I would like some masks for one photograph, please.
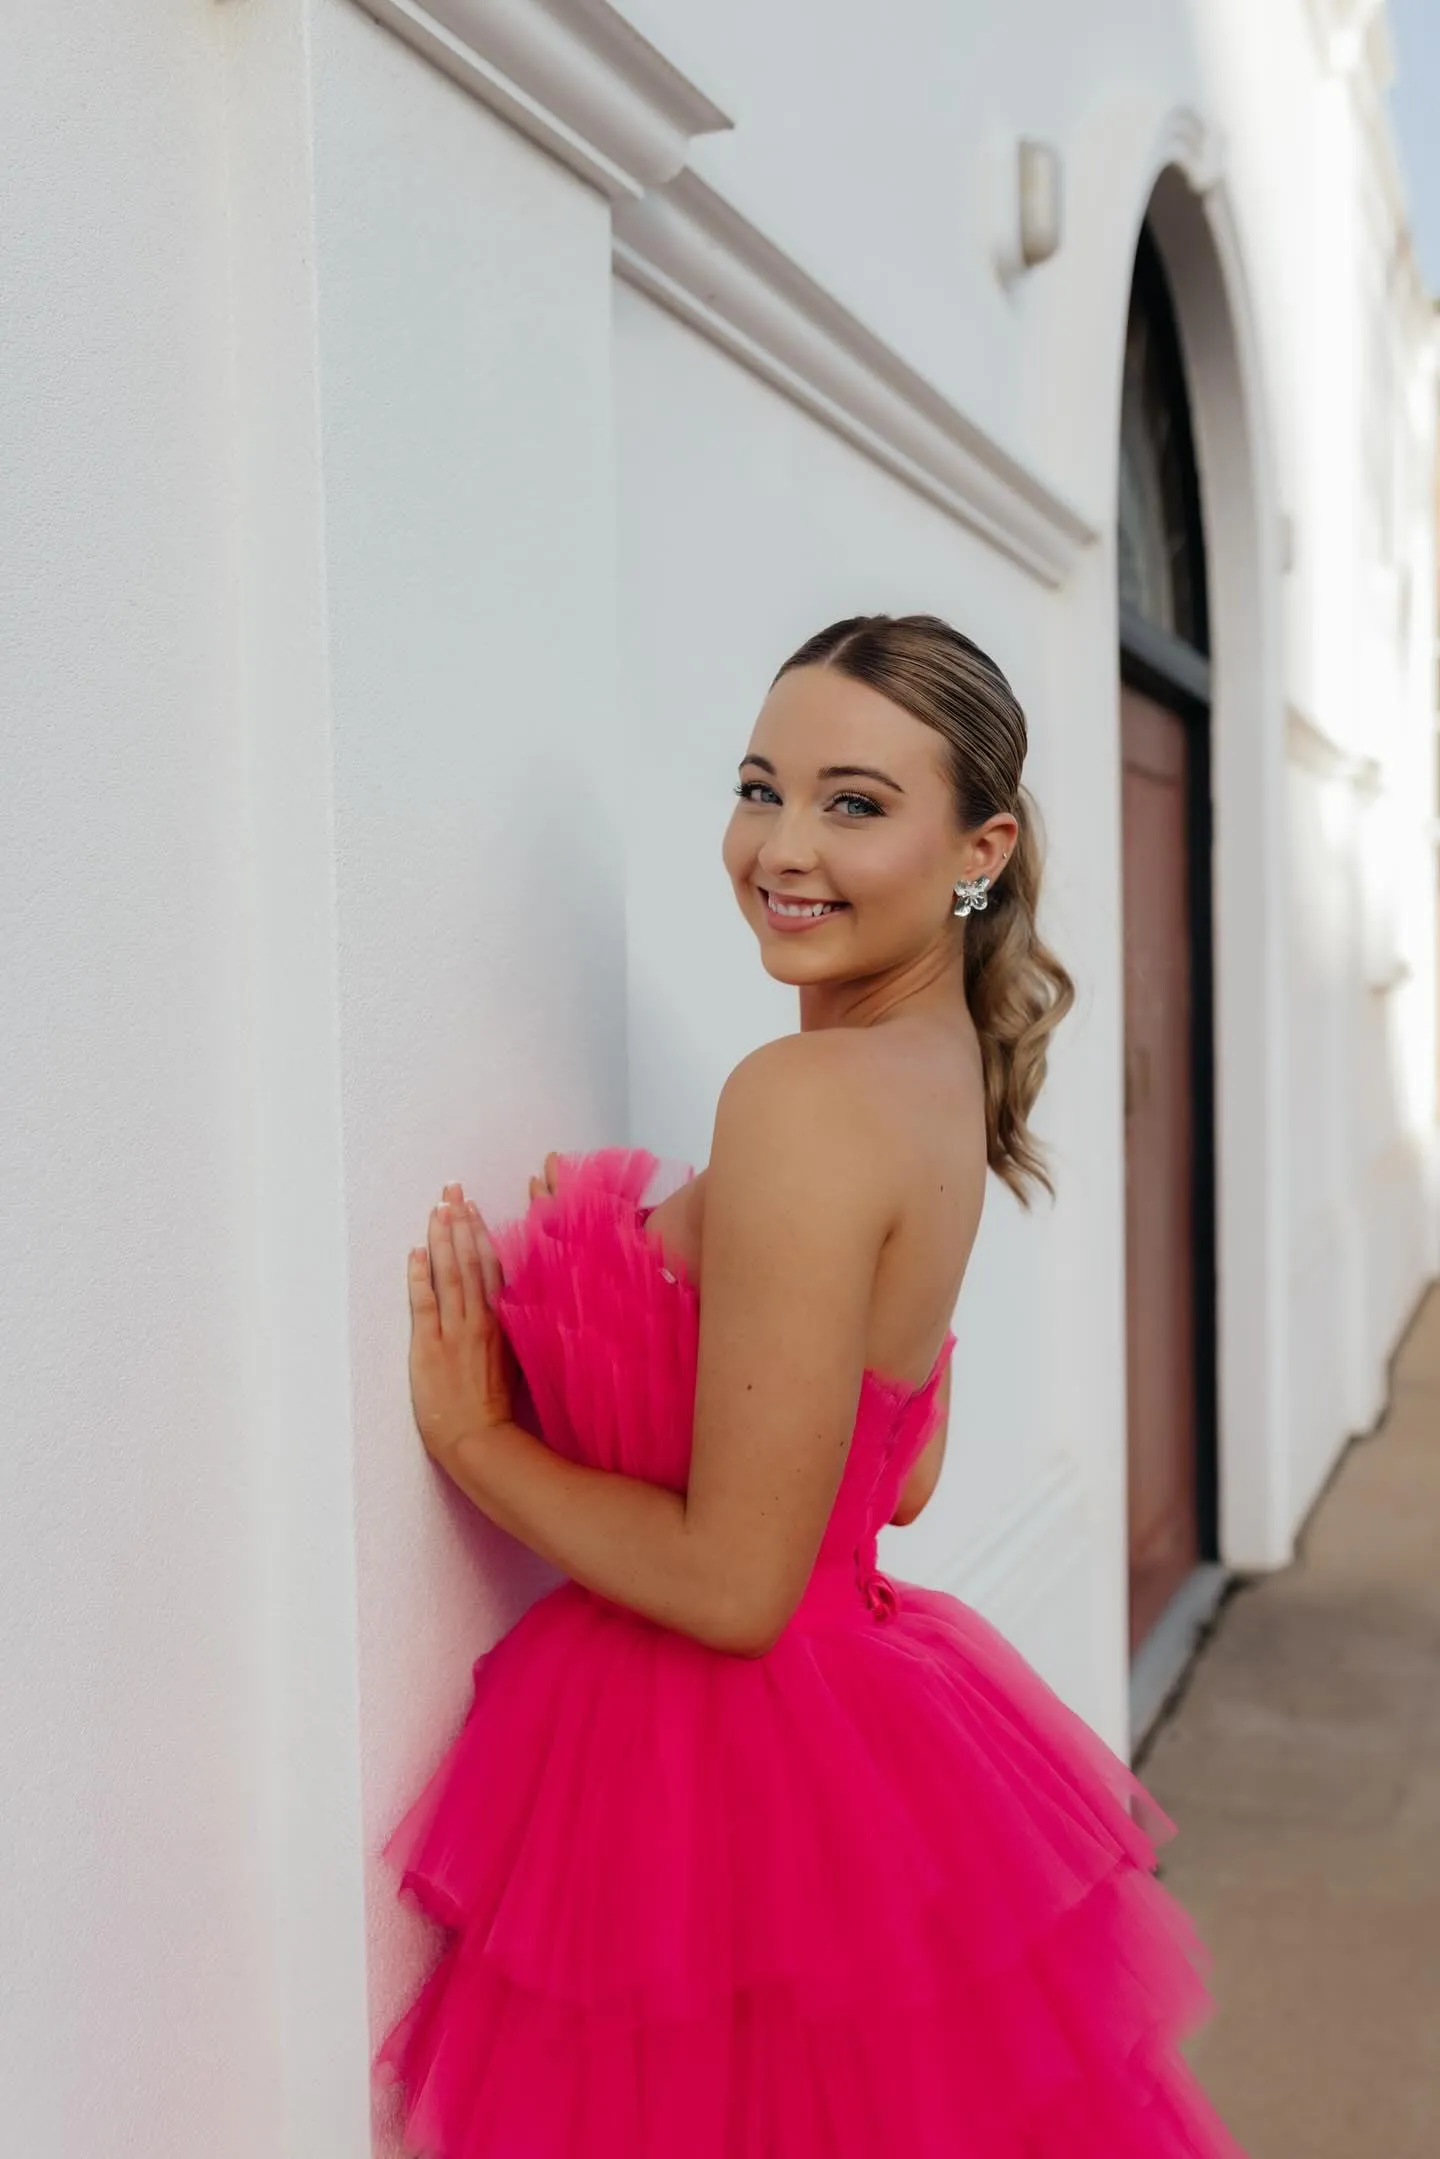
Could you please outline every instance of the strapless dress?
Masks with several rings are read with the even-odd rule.
[[[453,2159],[1244,2159],[1183,2058],[1179,2042],[1208,2013],[1207,1958],[1190,1919],[1155,1877],[1156,1848],[1175,1827],[1135,1775],[978,1612],[955,1597],[890,1579],[877,1565],[877,1537],[933,1424],[952,1335],[920,1389],[867,1371],[841,1486],[806,1595],[771,1651],[753,1659],[712,1650],[567,1582],[541,1598],[477,1663],[464,1725],[384,1846],[400,1895],[439,1927],[435,1963],[373,2057],[377,2084],[398,2084],[406,2150]],[[496,1306],[525,1378],[521,1418],[563,1456],[684,1490],[697,1368],[698,1293],[643,1220],[656,1157],[620,1147],[561,1159],[561,1188],[497,1234],[506,1283]]]

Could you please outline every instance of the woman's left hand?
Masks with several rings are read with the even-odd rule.
[[[431,1211],[427,1246],[412,1250],[407,1264],[412,1325],[409,1367],[415,1421],[428,1453],[443,1465],[460,1441],[513,1420],[514,1358],[491,1304],[502,1285],[501,1264],[482,1218],[459,1184],[446,1185],[441,1204]]]
[[[558,1155],[552,1149],[544,1159],[542,1176],[538,1177],[532,1175],[529,1181],[529,1194],[531,1201],[544,1196],[553,1196],[558,1192],[560,1171]]]

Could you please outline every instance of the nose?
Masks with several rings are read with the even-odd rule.
[[[763,877],[806,873],[814,869],[818,860],[813,825],[802,805],[787,804],[769,821],[764,839],[757,852],[756,864]]]

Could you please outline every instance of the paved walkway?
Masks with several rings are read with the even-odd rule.
[[[1240,1587],[1225,1604],[1179,1703],[1156,1732],[1139,1771],[1180,1828],[1165,1854],[1164,1881],[1197,1919],[1212,1951],[1217,2014],[1188,2049],[1199,2073],[1251,2159],[1436,2159],[1440,2152],[1440,1290],[1434,1291],[1410,1330],[1397,1363],[1391,1409],[1379,1430],[1351,1447],[1307,1526],[1297,1561],[1283,1572]]]

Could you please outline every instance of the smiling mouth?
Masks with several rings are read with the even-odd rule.
[[[781,920],[800,922],[818,920],[845,908],[849,903],[829,900],[819,900],[800,895],[777,894],[764,888],[757,887],[770,915]]]

